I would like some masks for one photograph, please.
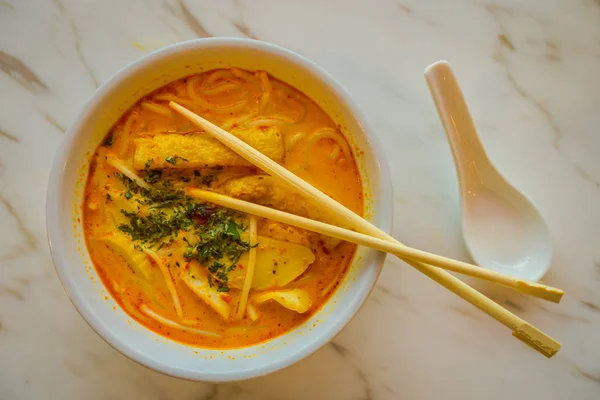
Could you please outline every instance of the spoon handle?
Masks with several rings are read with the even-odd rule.
[[[464,191],[483,184],[486,176],[492,167],[481,143],[460,88],[450,66],[447,61],[439,61],[425,68],[425,76],[439,115],[444,127],[451,146],[453,156],[456,167],[461,188]]]

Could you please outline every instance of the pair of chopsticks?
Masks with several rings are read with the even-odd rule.
[[[356,232],[251,203],[207,191],[196,189],[189,190],[188,194],[193,197],[216,204],[305,229],[370,247],[396,255],[421,272],[511,329],[514,336],[547,357],[552,357],[560,348],[560,343],[493,301],[441,268],[494,282],[549,301],[559,302],[563,292],[559,289],[488,270],[466,263],[411,248],[401,243],[372,224],[233,135],[173,101],[168,105],[252,164],[276,178],[289,187],[307,198],[314,204],[321,204],[345,226],[352,227]]]

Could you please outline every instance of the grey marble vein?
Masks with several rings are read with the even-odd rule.
[[[329,344],[340,356],[345,357],[350,353],[348,349],[340,344],[334,341],[331,341]]]
[[[359,368],[355,368],[356,372],[363,384],[365,392],[365,394],[363,398],[365,400],[373,400],[373,390],[371,387],[368,377],[363,370]]]
[[[23,302],[25,301],[25,297],[21,291],[13,287],[11,287],[5,284],[0,283],[0,298],[1,296],[5,296],[7,295],[19,301]]]
[[[409,300],[408,296],[403,295],[395,293],[390,290],[379,284],[378,284],[375,289],[375,290],[380,292],[386,296],[388,296],[400,301],[404,302]]]
[[[18,83],[26,89],[47,91],[49,89],[43,81],[24,63],[18,58],[1,50],[0,51],[0,69],[12,78]]]
[[[215,400],[219,398],[219,385],[217,384],[212,384],[208,393],[204,394],[200,397],[198,397],[198,400]]]
[[[373,400],[373,390],[370,383],[369,378],[362,368],[358,366],[350,360],[351,354],[350,350],[336,341],[331,341],[329,345],[339,357],[349,360],[347,362],[351,365],[354,371],[359,377],[365,392],[364,396],[359,397],[362,399],[369,400]]]
[[[81,63],[87,72],[95,88],[99,88],[99,82],[95,75],[94,71],[92,69],[83,53],[83,49],[81,41],[81,37],[79,32],[75,21],[69,14],[65,9],[61,1],[62,0],[53,0],[62,15],[67,22],[71,29],[72,35],[73,40],[76,53]]]
[[[581,301],[582,306],[583,305],[587,308],[591,310],[596,312],[600,312],[600,306],[591,302],[587,301]]]
[[[600,183],[586,170],[582,168],[576,163],[563,154],[560,144],[562,138],[563,132],[550,111],[542,102],[527,92],[517,79],[504,52],[501,50],[494,55],[494,59],[499,62],[504,70],[506,78],[517,94],[527,101],[539,111],[553,133],[552,143],[556,150],[565,157],[574,170],[584,179],[594,185],[600,188]],[[498,40],[502,48],[506,49],[510,52],[516,51],[516,47],[508,38],[508,34],[503,18],[514,16],[517,12],[510,8],[502,7],[492,4],[485,4],[483,9],[487,10],[497,24],[499,28]],[[560,60],[557,50],[556,44],[546,41],[545,45],[549,49],[543,56],[549,60],[555,62]],[[530,18],[539,21],[539,19],[529,15]]]
[[[8,199],[4,195],[0,193],[0,201],[5,207],[8,212],[15,220],[17,224],[19,230],[23,236],[28,247],[34,250],[37,246],[37,240],[35,236],[29,229],[27,225],[24,221],[19,215],[16,210]]]
[[[20,140],[19,138],[5,131],[0,129],[0,138],[4,138],[10,141],[18,143]]]
[[[0,7],[5,7],[14,10],[15,8],[15,6],[11,3],[7,1],[0,1]]]
[[[586,371],[579,367],[576,367],[575,369],[579,375],[593,382],[600,384],[600,376],[596,376]]]
[[[467,318],[474,319],[480,319],[481,313],[477,313],[470,311],[458,306],[457,306],[452,305],[447,308],[454,312],[458,314]]]
[[[51,114],[38,108],[38,110],[44,119],[57,130],[61,133],[64,133],[67,129],[59,123]]]
[[[590,319],[574,315],[546,307],[539,304],[536,304],[538,308],[550,314],[555,317],[565,321],[583,323],[588,324],[592,323]]]
[[[182,20],[195,35],[200,38],[205,37],[210,37],[212,36],[204,27],[192,13],[187,6],[183,0],[176,0],[179,6]],[[173,14],[177,16],[177,14],[168,4],[168,7]]]
[[[244,24],[242,23],[233,23],[237,30],[245,36],[252,39],[257,39],[256,35]]]
[[[431,19],[425,16],[420,13],[415,12],[415,10],[409,6],[404,3],[396,1],[395,4],[402,14],[408,18],[420,20],[430,26],[436,25],[436,23]]]
[[[497,35],[498,39],[502,45],[503,45],[509,49],[510,50],[515,50],[515,48],[512,42],[512,41],[509,40],[504,33],[502,33]]]
[[[504,302],[504,304],[510,308],[520,312],[524,312],[526,311],[524,307],[521,305],[511,300],[507,299]]]

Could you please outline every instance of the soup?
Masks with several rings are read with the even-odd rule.
[[[325,112],[304,94],[262,71],[251,72],[234,68],[209,71],[175,81],[143,98],[121,117],[92,156],[83,205],[85,238],[92,260],[105,286],[123,310],[142,325],[170,339],[202,348],[232,348],[252,345],[280,335],[302,323],[323,305],[342,279],[355,253],[356,245],[265,219],[259,218],[198,201],[190,196],[190,189],[201,188],[330,223],[328,215],[250,164],[168,107],[168,101],[175,101],[227,130],[357,213],[362,215],[363,199],[360,176],[348,142]]]

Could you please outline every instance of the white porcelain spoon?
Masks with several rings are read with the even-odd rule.
[[[425,76],[452,149],[454,160],[458,174],[461,194],[463,235],[469,252],[478,265],[496,271],[531,280],[540,280],[549,268],[552,256],[552,245],[549,233],[545,223],[539,212],[531,201],[513,187],[496,169],[487,156],[480,141],[461,91],[449,64],[445,61],[438,61],[425,69]]]

